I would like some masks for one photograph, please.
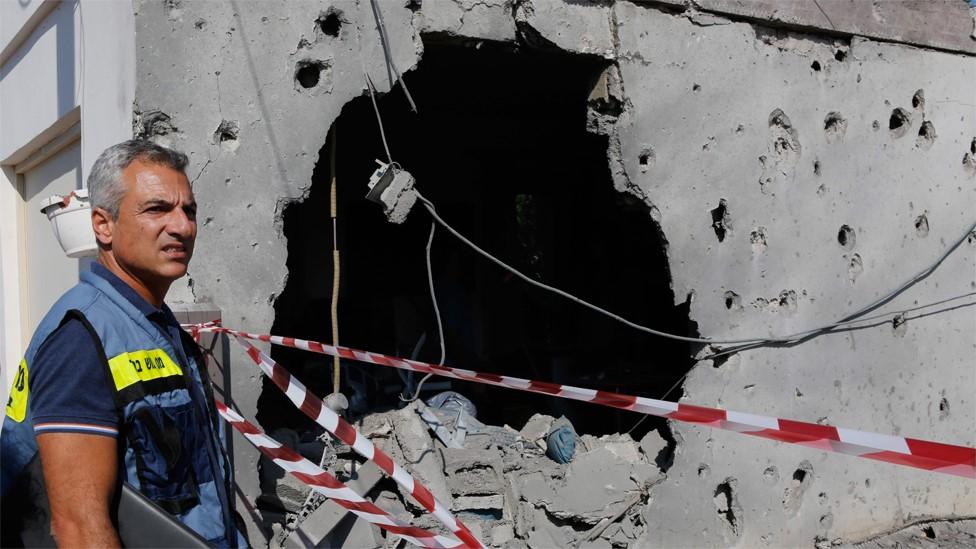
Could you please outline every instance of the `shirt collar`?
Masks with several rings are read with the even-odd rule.
[[[148,302],[141,296],[130,286],[115,274],[99,263],[93,262],[91,265],[91,272],[101,277],[111,284],[113,288],[123,296],[143,314],[147,317],[157,313],[162,313],[165,318],[166,305],[164,303],[162,309],[156,307]]]

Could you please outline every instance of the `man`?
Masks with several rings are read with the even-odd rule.
[[[112,519],[114,500],[124,480],[217,547],[243,545],[232,515],[229,462],[224,454],[211,389],[199,352],[163,301],[171,283],[186,273],[196,237],[196,203],[185,171],[187,156],[144,140],[132,140],[107,148],[96,161],[88,180],[92,209],[91,220],[98,244],[98,259],[77,285],[60,298],[39,325],[20,365],[6,410],[0,442],[2,449],[3,545],[10,543],[11,530],[21,531],[25,545],[50,545],[49,531],[61,547],[113,547],[121,545]]]

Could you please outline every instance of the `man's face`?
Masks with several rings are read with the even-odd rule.
[[[197,230],[196,219],[196,203],[186,175],[167,166],[135,160],[122,173],[127,191],[121,202],[118,215],[113,224],[111,248],[116,261],[124,270],[150,287],[164,284],[168,288],[169,283],[184,275],[192,255]]]

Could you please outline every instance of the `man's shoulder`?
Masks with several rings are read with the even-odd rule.
[[[83,282],[79,282],[60,297],[48,311],[42,319],[35,331],[32,344],[41,345],[62,325],[69,310],[78,310],[83,312],[91,307],[99,298],[101,292],[90,285]]]
[[[65,357],[76,363],[99,358],[97,344],[80,318],[69,317],[53,330],[40,344],[36,353],[32,370],[43,363],[47,357]]]

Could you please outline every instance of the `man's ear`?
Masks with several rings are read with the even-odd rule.
[[[93,208],[91,215],[92,227],[98,242],[100,246],[111,246],[114,230],[114,221],[108,212],[102,208]]]

